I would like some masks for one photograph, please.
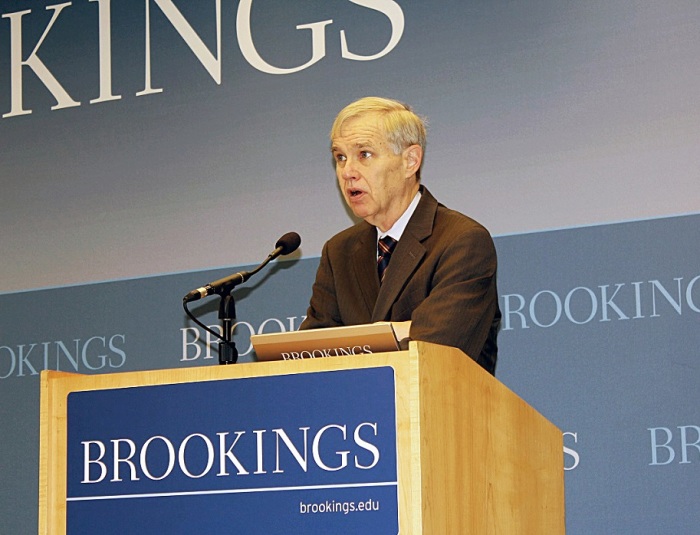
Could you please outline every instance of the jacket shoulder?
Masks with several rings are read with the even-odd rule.
[[[362,221],[357,224],[343,230],[332,237],[326,242],[326,248],[330,254],[346,251],[350,251],[358,242],[373,238],[376,231],[374,227]]]
[[[435,227],[449,228],[456,232],[483,232],[490,235],[489,231],[479,222],[469,216],[455,210],[448,208],[442,204],[438,204],[435,220]]]

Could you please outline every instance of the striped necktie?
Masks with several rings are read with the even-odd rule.
[[[390,259],[392,253],[397,243],[395,239],[389,236],[385,236],[378,241],[378,272],[380,284],[383,282]]]

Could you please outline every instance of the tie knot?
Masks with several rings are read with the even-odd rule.
[[[382,283],[388,266],[391,255],[398,241],[389,236],[385,236],[378,241],[378,272],[380,284]]]

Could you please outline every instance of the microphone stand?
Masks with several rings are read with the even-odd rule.
[[[187,298],[183,299],[183,308],[188,317],[203,329],[219,339],[219,365],[233,364],[237,363],[239,355],[232,337],[232,333],[233,321],[236,317],[235,302],[233,295],[230,295],[236,283],[232,283],[224,288],[218,293],[220,298],[218,318],[222,321],[222,334],[220,334],[206,325],[193,315],[187,306],[188,302]]]
[[[236,317],[235,306],[235,302],[232,293],[234,287],[238,284],[245,282],[253,275],[257,273],[272,260],[281,254],[283,246],[278,246],[260,265],[250,272],[244,272],[237,274],[239,280],[233,279],[222,286],[221,291],[221,297],[219,309],[219,318],[222,322],[223,335],[219,342],[219,365],[236,364],[238,357],[238,353],[235,343],[232,339],[232,329],[233,321]]]
[[[222,321],[223,336],[219,342],[219,365],[236,364],[238,357],[238,352],[232,337],[232,331],[233,321],[236,317],[235,306],[235,301],[231,292],[221,295],[218,318]]]

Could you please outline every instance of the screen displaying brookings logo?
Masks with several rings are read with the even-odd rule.
[[[70,393],[68,407],[67,533],[211,533],[236,532],[250,534],[303,533],[398,533],[398,506],[395,381],[392,367],[362,369]]]

